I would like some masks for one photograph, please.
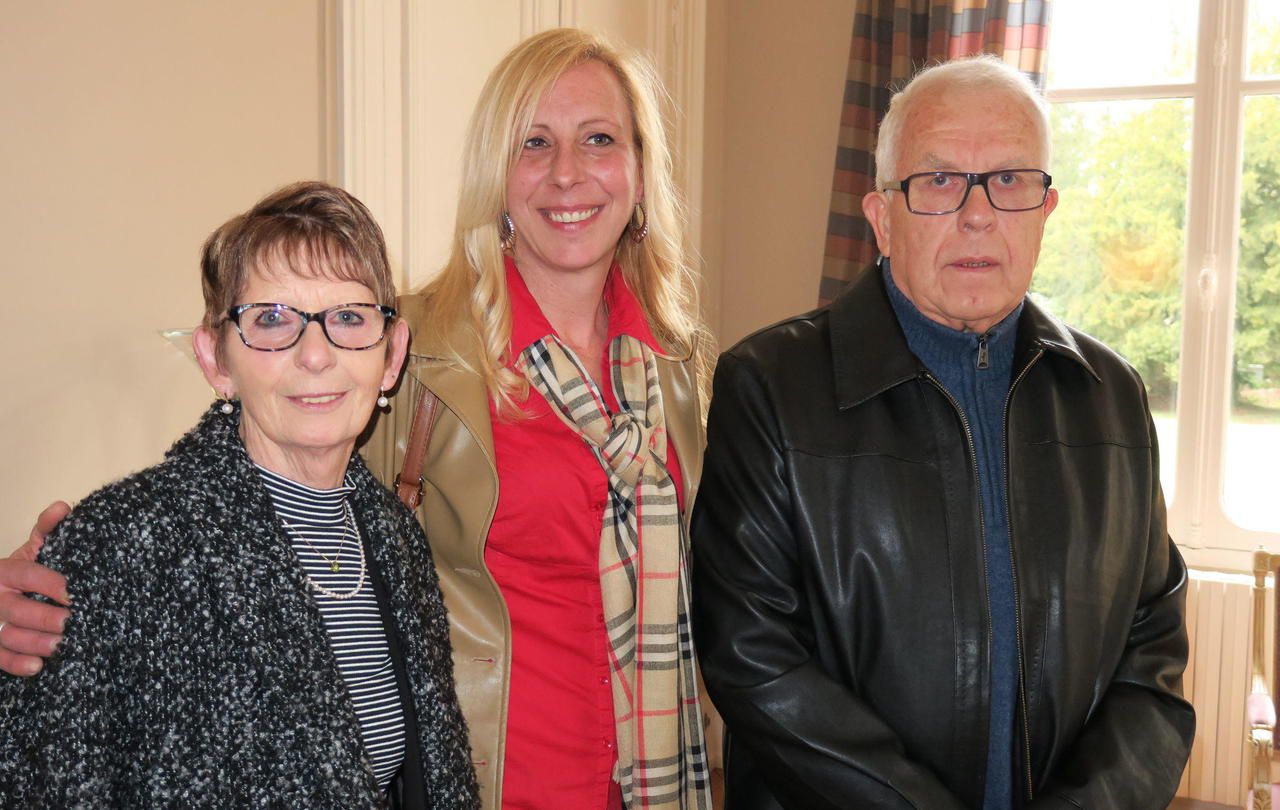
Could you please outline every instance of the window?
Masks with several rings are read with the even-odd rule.
[[[1050,220],[1031,292],[1053,312],[1116,349],[1140,370],[1146,383],[1161,445],[1161,475],[1170,508],[1170,530],[1191,565],[1250,571],[1250,551],[1258,545],[1280,546],[1280,3],[1275,0],[1167,0],[1159,4],[1075,0],[1055,5],[1051,29],[1046,94],[1052,105],[1054,152],[1051,170],[1062,201]]]

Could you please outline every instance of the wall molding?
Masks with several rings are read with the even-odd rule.
[[[383,228],[393,268],[404,287],[407,282],[408,255],[405,234],[405,121],[403,37],[406,13],[413,14],[416,5],[376,0],[339,0],[338,10],[340,86],[339,180],[341,185],[365,203]]]
[[[564,14],[562,8],[565,0],[521,0],[520,9],[521,21],[520,32],[521,40],[544,30],[570,24],[564,21]]]
[[[320,5],[320,46],[321,56],[320,99],[322,143],[321,148],[322,179],[327,182],[342,185],[341,171],[342,130],[341,113],[341,81],[343,73],[341,66],[341,29],[337,4],[331,0]]]
[[[676,170],[677,182],[684,191],[690,212],[688,237],[690,251],[697,257],[702,246],[703,172],[705,145],[707,9],[705,0],[675,0],[671,24],[668,28],[671,39],[670,46],[660,46],[671,52],[672,63],[664,77],[672,86],[670,91],[680,113],[672,128],[676,130],[678,165]]]
[[[433,189],[427,161],[433,159],[428,138],[431,131],[432,117],[438,113],[426,99],[419,83],[422,77],[439,75],[430,70],[432,25],[433,17],[424,3],[407,2],[405,6],[404,57],[403,61],[404,83],[402,98],[404,103],[403,158],[405,185],[403,191],[402,209],[404,218],[403,263],[401,289],[407,291],[419,285],[417,275],[424,271],[425,236],[422,225],[426,218],[424,202]]]

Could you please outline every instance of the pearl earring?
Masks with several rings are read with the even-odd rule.
[[[380,394],[376,401],[377,406],[381,408],[385,408],[389,407],[390,402],[383,389],[380,388]]]

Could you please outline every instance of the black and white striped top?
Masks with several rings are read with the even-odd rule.
[[[347,599],[335,599],[313,587],[309,591],[319,608],[342,677],[353,701],[365,749],[379,784],[385,789],[402,763],[405,753],[405,720],[386,635],[369,573],[358,593]],[[360,539],[348,530],[348,496],[354,490],[349,481],[334,489],[314,489],[290,480],[259,466],[259,471],[279,516],[290,528],[285,529],[310,581],[333,592],[346,595],[355,588],[361,573]],[[331,570],[335,560],[340,570]]]

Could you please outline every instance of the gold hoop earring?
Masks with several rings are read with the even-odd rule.
[[[511,252],[514,248],[516,240],[516,228],[508,212],[504,210],[499,220],[499,233],[501,246],[504,251]]]
[[[642,202],[637,202],[630,224],[629,230],[631,238],[635,243],[640,243],[646,238],[649,230],[649,225],[646,212]],[[639,218],[639,222],[637,225],[637,214]]]

